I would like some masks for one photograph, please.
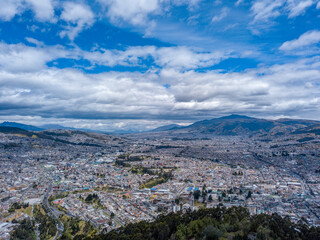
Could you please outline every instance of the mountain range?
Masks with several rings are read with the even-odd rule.
[[[290,133],[295,134],[313,134],[320,135],[320,121],[297,119],[290,119],[286,118],[274,120],[270,120],[250,117],[242,115],[232,115],[206,120],[198,121],[188,126],[183,126],[175,124],[162,126],[148,132],[155,132],[182,133],[199,134],[222,135],[228,135],[232,136],[241,135],[266,134],[275,135],[282,135]],[[87,130],[65,127],[58,125],[43,125],[38,127],[14,122],[2,122],[0,127],[11,127],[18,128],[29,131],[41,131],[50,129],[69,130],[74,130],[91,131]]]
[[[174,133],[197,133],[217,135],[232,135],[230,136],[242,135],[263,134],[280,135],[290,133],[309,133],[320,134],[320,121],[307,120],[295,119],[285,119],[271,120],[255,118],[242,115],[230,115],[219,118],[216,118],[208,120],[199,121],[185,127],[181,126],[174,126],[170,125],[161,127],[152,131],[168,131]]]
[[[2,127],[11,127],[18,128],[29,131],[40,131],[53,129],[66,130],[83,130],[70,127],[66,127],[56,124],[47,124],[39,126],[28,125],[20,123],[14,122],[4,121],[6,122],[0,123],[1,128]],[[84,128],[83,131],[85,131]]]

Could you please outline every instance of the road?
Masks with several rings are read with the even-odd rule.
[[[56,234],[52,240],[56,240],[60,238],[64,230],[64,227],[62,223],[59,218],[60,212],[53,208],[49,203],[48,199],[50,196],[50,195],[52,188],[52,184],[49,184],[48,188],[43,200],[42,205],[51,212],[48,214],[51,215],[56,220],[57,224],[57,230]]]

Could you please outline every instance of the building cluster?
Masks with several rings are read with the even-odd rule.
[[[98,140],[88,140],[88,134],[83,136],[78,133],[63,139],[77,144],[55,143],[49,140],[1,134],[0,143],[2,150],[0,154],[0,237],[7,236],[14,226],[10,223],[13,219],[26,218],[25,214],[9,211],[14,203],[44,204],[47,197],[50,206],[59,214],[64,214],[90,222],[95,228],[109,231],[127,224],[144,220],[151,221],[164,213],[198,209],[204,207],[212,207],[222,204],[226,206],[246,206],[252,214],[266,213],[271,214],[275,212],[283,216],[288,216],[294,221],[302,220],[312,225],[320,225],[320,212],[318,208],[320,201],[320,183],[318,143],[299,144],[293,140],[284,141],[281,137],[271,141],[262,138],[226,137],[196,139],[164,137],[160,138],[138,138],[130,135],[124,140],[117,138],[103,138],[99,136]]]

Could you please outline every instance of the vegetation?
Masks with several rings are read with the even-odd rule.
[[[147,188],[151,188],[159,184],[165,183],[166,182],[172,178],[172,171],[168,172],[163,172],[161,168],[160,174],[159,172],[158,174],[158,178],[152,178],[147,182],[139,186],[140,189]]]
[[[306,137],[299,139],[296,141],[301,142],[305,142],[310,141],[316,139],[313,137]]]
[[[64,226],[64,231],[61,236],[60,240],[72,240],[70,239],[78,240],[88,238],[90,239],[92,237],[96,234],[96,232],[93,226],[88,222],[83,221],[78,218],[72,218],[68,216],[64,215],[60,217],[60,219]]]
[[[131,171],[134,174],[142,174],[140,175],[146,174],[153,175],[157,175],[157,172],[149,168],[140,166],[138,166],[131,168],[130,172]]]
[[[130,156],[130,154],[121,154],[123,155],[119,155],[118,158],[119,159],[127,161],[131,161],[132,162],[136,161],[140,161],[144,160],[145,156]]]
[[[48,200],[50,201],[48,202],[51,202],[57,199],[61,199],[66,197],[70,194],[67,192],[63,192],[65,193],[60,193],[53,195],[50,196]]]
[[[93,194],[89,194],[85,199],[81,196],[78,198],[83,202],[84,202],[88,204],[93,204],[95,208],[105,209],[103,208],[105,207],[101,204],[101,200],[100,200],[98,195],[94,193]]]
[[[100,199],[99,198],[98,195],[94,193],[95,194],[90,194],[86,197],[85,202],[87,203],[91,203],[96,201]]]
[[[15,212],[15,210],[24,209],[28,208],[29,206],[29,204],[27,203],[20,203],[16,202],[12,204],[8,211],[8,212],[12,213],[10,212]]]
[[[127,163],[123,162],[125,161],[116,160],[115,163],[116,166],[127,167],[131,167],[131,165]]]
[[[11,233],[10,235],[10,239],[13,240],[34,240],[36,239],[35,228],[35,222],[29,219],[25,219],[20,221],[19,220],[19,225],[17,225]]]
[[[56,223],[54,219],[48,215],[46,213],[41,206],[35,206],[34,209],[34,216],[37,223],[39,224],[40,238],[46,240],[46,239],[50,239],[55,236],[56,232],[57,232]]]
[[[203,209],[194,212],[188,211],[184,214],[180,212],[176,214],[172,213],[165,216],[161,214],[155,222],[147,222],[143,221],[138,223],[130,224],[117,230],[95,236],[87,237],[83,239],[112,240],[159,240],[174,239],[178,240],[187,239],[212,239],[223,240],[232,239],[236,240],[255,239],[259,240],[288,239],[304,239],[313,240],[320,239],[320,228],[310,227],[301,222],[296,224],[291,222],[288,218],[283,218],[276,214],[269,215],[263,214],[251,216],[246,208],[238,207],[226,208],[222,206],[218,206],[217,208]]]

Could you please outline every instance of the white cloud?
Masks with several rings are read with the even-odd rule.
[[[160,48],[155,54],[155,61],[159,66],[163,67],[167,67],[181,69],[194,69],[204,67],[209,67],[214,65],[218,63],[222,60],[229,57],[229,53],[215,52],[197,52],[185,47],[172,47],[170,48]]]
[[[26,10],[30,9],[34,12],[35,16],[35,18],[39,21],[51,21],[51,22],[55,21],[54,14],[54,7],[52,1],[53,0],[40,0],[42,1],[36,0],[0,0],[0,19],[7,21],[10,21],[15,15],[20,14]]]
[[[213,17],[211,21],[212,22],[218,22],[225,18],[226,17],[227,17],[229,10],[229,9],[225,7],[224,9],[223,7],[220,14]]]
[[[179,6],[186,5],[190,11],[192,11],[197,8],[197,7],[202,0],[97,0],[103,7],[107,8],[107,15],[111,20],[113,22],[117,23],[123,21],[127,22],[133,25],[142,26],[147,26],[151,23],[149,17],[152,15],[159,15],[164,13],[170,11],[172,6]]]
[[[320,9],[320,1],[319,1],[316,6],[316,9]]]
[[[287,7],[289,12],[289,16],[287,17],[291,18],[304,14],[306,9],[314,4],[313,0],[287,0]]]
[[[30,6],[34,12],[37,20],[42,21],[55,21],[54,16],[54,8],[52,2],[52,0],[25,0]]]
[[[10,44],[0,43],[0,69],[10,72],[32,72],[41,70],[46,68],[46,63],[60,57],[65,57],[69,54],[66,51],[59,47],[48,47],[44,48],[40,47],[29,47],[22,44]],[[28,38],[29,42],[37,43],[41,45],[41,43],[34,39]]]
[[[279,16],[280,15],[279,8],[280,7],[282,6],[284,1],[282,0],[272,1],[274,0],[258,0],[256,1],[255,1],[251,8],[252,14],[253,12],[254,18],[253,23],[259,21],[268,21],[268,20]]]
[[[93,51],[84,51],[78,48],[68,50],[58,45],[49,47],[44,45],[44,43],[33,38],[27,37],[26,40],[30,43],[36,45],[32,47],[21,44],[10,44],[0,43],[0,67],[7,71],[15,71],[22,72],[37,71],[46,68],[46,64],[59,58],[74,59],[85,59],[91,62],[92,66],[96,65],[113,67],[118,66],[140,66],[145,67],[145,60],[148,58],[153,60],[152,66],[157,69],[164,68],[172,68],[182,70],[180,71],[191,69],[203,68],[212,66],[233,55],[227,52],[203,52],[185,47],[167,47],[157,48],[153,46],[144,46],[130,47],[125,50],[112,50],[100,49]]]
[[[237,0],[235,4],[236,7],[237,5],[237,7],[243,3],[245,1],[243,0]]]
[[[252,23],[261,22],[267,22],[276,18],[281,15],[287,15],[290,19],[304,14],[307,8],[311,7],[315,3],[314,0],[279,0],[275,1],[271,0],[255,0],[250,10],[254,17]]]
[[[284,51],[288,51],[297,49],[315,44],[319,42],[320,42],[320,31],[316,30],[312,30],[314,31],[309,31],[300,36],[299,38],[294,40],[288,41],[282,44],[279,49]]]
[[[120,19],[131,23],[135,25],[145,25],[149,14],[154,13],[161,10],[160,7],[160,0],[98,0],[102,5],[108,7],[107,14],[112,21],[117,21]]]
[[[199,3],[203,0],[162,0],[162,2],[166,2],[170,4],[171,1],[171,4],[179,6],[180,5],[188,5],[189,9],[192,10],[199,5]]]
[[[319,88],[320,74],[320,62],[318,57],[294,63],[274,66],[236,73],[222,73],[215,71],[196,72],[192,70],[182,71],[173,67],[165,67],[157,74],[149,72],[145,73],[131,72],[113,72],[97,74],[87,74],[81,71],[66,69],[46,68],[32,72],[24,72],[12,71],[5,66],[0,66],[0,103],[1,115],[12,116],[17,115],[17,108],[20,115],[35,116],[39,118],[70,119],[69,122],[79,121],[78,126],[92,123],[91,127],[96,128],[95,124],[103,127],[126,128],[132,126],[124,119],[182,119],[187,120],[207,117],[235,112],[247,114],[259,114],[267,116],[292,115],[306,117],[320,118],[318,111],[320,107]],[[123,119],[123,123],[111,126],[99,119]],[[163,84],[170,84],[169,88],[164,87]]]
[[[88,52],[83,52],[79,53],[82,57],[88,60],[93,64],[109,66],[123,65],[124,66],[143,66],[145,58],[151,57],[154,61],[157,66],[162,67],[175,68],[183,70],[184,69],[194,69],[204,67],[209,67],[214,65],[218,63],[222,60],[230,57],[230,53],[218,52],[202,52],[196,51],[186,47],[169,47],[157,48],[153,46],[146,46],[142,47],[131,47],[123,51],[117,50],[103,50]]]
[[[21,0],[0,0],[0,19],[7,21],[9,21],[24,8],[23,7]]]
[[[74,40],[74,39],[82,30],[92,26],[95,20],[95,17],[89,6],[82,4],[71,2],[65,2],[63,5],[63,11],[60,17],[60,18],[68,23],[68,25],[65,30],[60,33],[60,37],[68,36],[70,40]]]

